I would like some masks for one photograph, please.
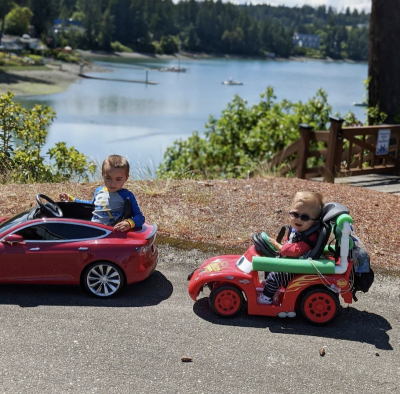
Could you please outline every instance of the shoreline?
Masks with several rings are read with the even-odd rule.
[[[71,63],[62,63],[58,64],[47,64],[45,70],[18,70],[0,71],[0,95],[11,91],[16,96],[45,95],[60,93],[68,90],[69,86],[79,78],[80,65]],[[188,60],[210,59],[214,58],[244,60],[259,60],[283,62],[283,61],[312,62],[318,61],[329,63],[341,63],[364,64],[366,62],[357,62],[350,60],[344,60],[322,59],[299,57],[280,58],[252,57],[235,56],[219,54],[194,54],[186,52],[181,52],[180,54],[170,55],[147,54],[136,52],[102,52],[78,50],[84,59],[108,58],[148,59],[167,60],[179,59]],[[90,67],[90,72],[108,72],[110,71],[94,64],[90,63],[86,70]]]
[[[0,72],[0,94],[4,94],[10,91],[16,96],[45,95],[54,94],[66,91],[72,83],[79,79],[80,66],[73,63],[61,63],[59,64],[46,64],[46,69],[34,70],[11,70]],[[87,68],[90,68],[90,72],[108,72],[106,69],[90,64]]]

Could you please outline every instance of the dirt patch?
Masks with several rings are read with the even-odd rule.
[[[248,180],[188,181],[139,181],[129,182],[127,187],[134,192],[147,221],[157,224],[160,235],[174,240],[173,243],[193,243],[194,248],[199,243],[213,246],[226,250],[245,250],[251,243],[252,234],[263,231],[275,237],[282,226],[288,223],[287,211],[294,193],[301,190],[321,192],[326,202],[335,201],[346,206],[354,220],[354,228],[356,233],[363,241],[371,257],[372,265],[384,270],[400,271],[400,229],[398,215],[400,196],[347,185],[322,183],[295,179],[273,178],[257,178]],[[63,184],[0,185],[0,216],[8,216],[36,205],[35,197],[36,193],[43,193],[58,201],[58,194],[63,191],[80,198],[91,199],[97,184],[74,184]]]

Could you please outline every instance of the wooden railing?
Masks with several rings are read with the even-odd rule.
[[[393,174],[400,174],[400,125],[388,125],[353,127],[342,127],[343,120],[332,117],[329,131],[315,131],[309,126],[304,124],[300,125],[300,139],[287,147],[272,158],[269,163],[271,168],[279,168],[279,172],[283,175],[294,170],[298,178],[305,179],[322,176],[324,181],[332,183],[336,177],[351,176],[382,173]],[[390,140],[387,154],[376,154],[376,149],[379,130],[390,130]],[[309,159],[313,157],[323,159],[318,161],[322,164],[311,168]]]

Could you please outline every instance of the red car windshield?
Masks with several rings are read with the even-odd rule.
[[[0,224],[0,239],[1,237],[2,232],[3,233],[12,227],[19,224],[27,221],[27,216],[28,218],[29,211],[25,211],[23,212],[18,214],[8,219],[1,223]]]

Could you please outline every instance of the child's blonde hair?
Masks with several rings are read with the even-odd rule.
[[[300,202],[301,203],[311,204],[315,206],[314,214],[315,212],[315,217],[319,217],[321,215],[323,208],[324,204],[323,199],[323,195],[317,192],[310,192],[306,191],[304,192],[297,192],[294,196],[292,201],[292,205],[293,205]]]
[[[103,161],[102,166],[102,173],[103,175],[106,166],[110,166],[116,168],[124,168],[126,169],[126,173],[129,177],[130,166],[128,161],[124,157],[117,155],[110,155]]]

